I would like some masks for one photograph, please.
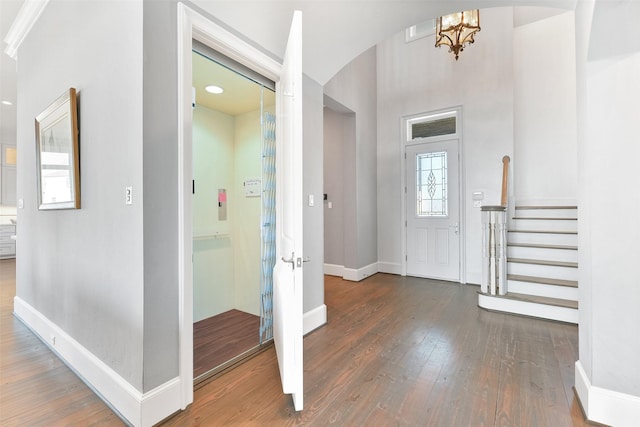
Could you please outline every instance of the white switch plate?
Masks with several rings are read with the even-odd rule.
[[[132,205],[132,188],[131,186],[127,186],[126,188],[125,186],[125,205]]]
[[[329,201],[327,204],[328,204],[328,208],[331,209],[332,209],[332,202]]]
[[[315,195],[311,194],[308,197],[308,206],[313,207],[315,205],[314,196]]]

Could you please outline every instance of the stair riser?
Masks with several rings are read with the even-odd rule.
[[[508,291],[517,293],[547,297],[569,300],[574,301],[578,301],[578,288],[561,286],[542,284],[509,280],[507,286]]]
[[[577,220],[540,220],[518,219],[511,219],[509,226],[509,230],[525,230],[558,231],[577,231]]]
[[[515,212],[516,216],[521,217],[533,217],[556,218],[577,218],[578,214],[577,209],[516,209]]]
[[[486,295],[479,294],[478,305],[486,309],[505,312],[537,317],[547,319],[560,321],[577,324],[578,322],[578,310],[574,309],[527,302],[502,298],[497,298]]]
[[[508,262],[507,267],[508,274],[528,276],[577,281],[578,279],[578,268],[540,265]]]
[[[577,250],[557,249],[537,248],[510,246],[507,251],[508,257],[517,258],[534,259],[569,262],[578,262],[578,255]]]
[[[508,242],[519,243],[528,243],[541,244],[560,245],[577,246],[578,238],[577,234],[554,234],[532,233],[521,233],[510,231],[507,236]]]

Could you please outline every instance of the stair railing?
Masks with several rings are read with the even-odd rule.
[[[506,240],[507,224],[508,172],[510,159],[508,155],[502,158],[503,164],[501,206],[483,206],[481,210],[482,216],[482,239],[483,253],[481,287],[481,292],[493,295],[505,295],[507,292],[507,251]]]
[[[502,159],[503,164],[502,185],[501,202],[501,206],[507,208],[508,190],[508,177],[510,158],[509,156],[505,155]]]

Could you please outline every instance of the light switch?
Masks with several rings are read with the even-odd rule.
[[[332,202],[329,201],[327,204],[329,209],[332,209]]]
[[[126,188],[125,186],[125,205],[132,205],[132,188],[131,186],[127,186]]]
[[[308,197],[308,206],[313,207],[315,204],[314,195],[312,194],[311,193]]]

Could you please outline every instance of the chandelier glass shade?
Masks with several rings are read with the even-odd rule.
[[[465,46],[474,42],[474,34],[481,30],[480,25],[479,10],[470,10],[442,16],[436,19],[436,41],[435,46],[438,47],[444,45],[449,46],[449,51],[454,53],[456,61],[458,59],[459,53],[463,51]]]

